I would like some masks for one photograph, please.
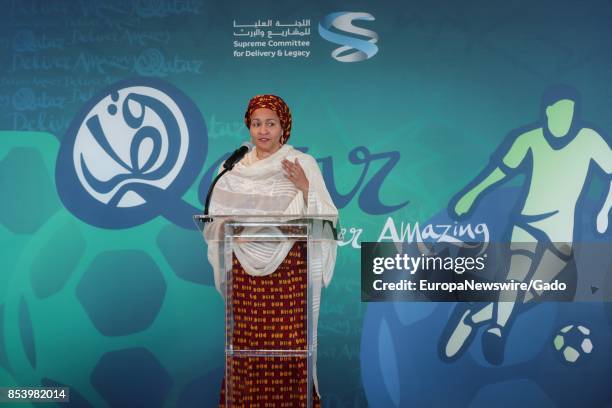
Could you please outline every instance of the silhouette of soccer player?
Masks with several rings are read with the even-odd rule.
[[[521,198],[511,217],[510,258],[506,280],[524,282],[530,279],[540,279],[545,282],[551,282],[573,258],[574,224],[577,204],[595,169],[599,168],[609,177],[612,172],[612,151],[604,138],[594,130],[581,124],[579,120],[579,95],[574,89],[566,86],[557,86],[544,93],[542,104],[542,117],[539,123],[519,129],[511,134],[492,157],[488,166],[469,186],[452,201],[449,209],[452,214],[460,218],[467,216],[474,208],[479,198],[504,182],[519,174],[526,175]],[[444,358],[449,360],[460,357],[467,348],[475,333],[475,327],[484,324],[489,324],[482,337],[483,355],[492,364],[502,364],[505,344],[516,303],[525,303],[542,294],[535,292],[504,291],[496,302],[471,306],[461,313],[456,313],[456,326],[441,343]],[[597,232],[603,233],[607,230],[609,213],[612,205],[612,184],[611,180],[608,195],[596,221]]]

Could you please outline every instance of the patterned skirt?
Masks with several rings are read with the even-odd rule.
[[[292,247],[285,259],[275,272],[267,276],[259,277],[251,276],[246,273],[235,256],[233,257],[232,281],[229,285],[228,302],[233,302],[234,315],[233,350],[307,350],[306,296],[307,288],[306,260],[307,251],[305,242],[297,242]],[[227,405],[233,407],[306,407],[307,362],[305,357],[234,356],[226,358],[226,375],[230,370],[232,379],[230,384],[231,394]],[[226,378],[224,377],[221,390],[220,407],[226,407]],[[312,397],[312,407],[320,407],[320,400],[313,386]],[[233,334],[228,330],[228,337]]]

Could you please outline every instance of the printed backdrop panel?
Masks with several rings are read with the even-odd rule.
[[[512,260],[498,265],[503,279],[526,279],[546,268],[549,281],[562,273],[573,276],[584,300],[597,292],[612,296],[609,216],[612,130],[609,38],[612,9],[607,2],[363,1],[271,2],[180,0],[138,1],[0,0],[0,387],[70,386],[71,406],[213,406],[217,405],[223,371],[223,302],[216,291],[204,244],[190,218],[201,211],[210,182],[224,158],[250,136],[242,120],[249,98],[260,93],[280,94],[293,111],[291,144],[315,156],[341,217],[342,238],[333,283],[324,291],[319,324],[318,378],[324,407],[457,406],[607,406],[612,400],[608,374],[612,365],[612,308],[608,302],[519,302],[507,309],[500,303],[361,303],[360,252],[361,242],[424,241],[432,245],[462,242],[532,243],[532,251],[512,253]]]

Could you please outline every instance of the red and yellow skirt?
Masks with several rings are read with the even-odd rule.
[[[227,333],[228,337],[233,343],[234,350],[307,350],[307,344],[307,272],[306,263],[307,255],[306,242],[297,242],[292,247],[285,259],[275,272],[267,276],[257,277],[248,275],[234,255],[232,273],[232,281],[228,283],[228,302],[233,303],[234,330]],[[305,357],[232,356],[226,359],[226,372],[231,371],[231,399],[227,404],[233,407],[261,408],[266,407],[306,407],[307,362]],[[221,391],[220,406],[226,407],[226,378],[224,378]],[[320,407],[320,400],[313,386],[312,397],[313,407]],[[229,314],[226,323],[229,328]]]

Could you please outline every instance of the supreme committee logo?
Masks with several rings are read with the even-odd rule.
[[[75,215],[90,224],[110,228],[123,228],[141,224],[160,214],[175,210],[174,206],[180,205],[180,198],[193,182],[201,169],[206,156],[207,141],[206,128],[203,118],[191,100],[171,85],[158,79],[146,78],[136,78],[117,83],[91,99],[73,120],[62,142],[56,166],[56,182],[60,196],[65,206]]]
[[[318,28],[319,33],[321,37],[330,42],[340,45],[342,46],[332,51],[331,56],[338,61],[343,62],[357,62],[366,60],[372,58],[378,51],[378,47],[375,45],[378,41],[378,34],[371,30],[358,27],[351,23],[356,20],[372,21],[376,20],[371,14],[363,12],[337,12],[326,15],[320,22]],[[336,31],[331,31],[333,27]],[[348,33],[354,36],[346,35]]]

